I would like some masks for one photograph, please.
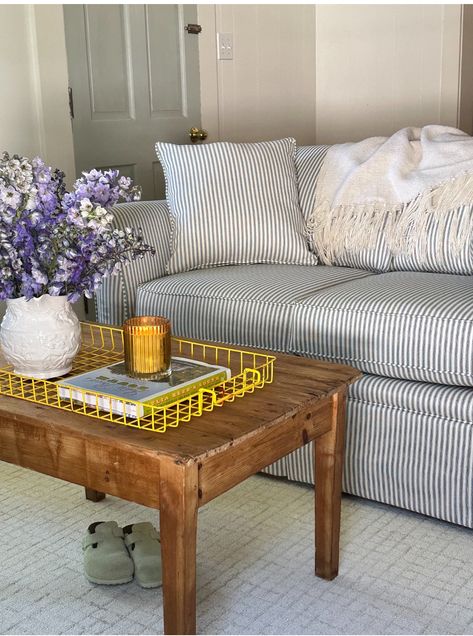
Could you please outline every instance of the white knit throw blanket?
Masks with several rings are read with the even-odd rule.
[[[393,254],[410,253],[415,247],[421,258],[426,254],[432,219],[436,224],[436,251],[439,256],[448,227],[448,238],[452,252],[459,254],[473,235],[473,214],[465,214],[460,205],[473,205],[473,138],[457,129],[438,125],[429,125],[422,128],[404,128],[390,137],[373,137],[360,142],[335,145],[329,149],[319,175],[316,194],[316,206],[308,221],[307,228],[308,237],[322,262],[330,264],[345,252],[374,248],[382,237]]]

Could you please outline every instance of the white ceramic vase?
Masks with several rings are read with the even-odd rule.
[[[51,296],[47,294],[27,301],[23,298],[7,300],[7,309],[0,327],[0,346],[6,359],[14,368],[14,372],[26,376],[42,379],[58,377],[67,373],[71,370],[73,360],[79,350],[81,341],[81,331],[79,321],[66,296]]]

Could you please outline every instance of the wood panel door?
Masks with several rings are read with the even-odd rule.
[[[73,129],[75,157],[77,173],[94,168],[118,168],[121,174],[132,177],[143,189],[143,200],[163,198],[164,185],[161,167],[155,155],[154,145],[157,140],[185,143],[189,141],[188,130],[193,126],[200,126],[200,91],[199,84],[198,35],[186,33],[185,25],[197,22],[197,9],[195,5],[89,5],[64,5],[69,77],[73,103]]]

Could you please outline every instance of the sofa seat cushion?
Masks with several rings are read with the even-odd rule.
[[[345,268],[316,266],[278,265],[241,265],[198,270],[165,277],[140,285],[137,294],[137,315],[155,314],[167,316],[171,321],[174,334],[191,338],[265,348],[280,351],[290,351],[293,343],[293,312],[298,303],[322,290],[353,280],[371,276],[369,272]]]
[[[473,386],[473,281],[469,276],[408,272],[392,272],[347,282],[332,288],[320,290],[299,302],[294,311],[294,352],[331,361],[346,362],[370,374],[448,385]]]

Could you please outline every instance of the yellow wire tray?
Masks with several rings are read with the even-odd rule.
[[[60,398],[57,386],[68,377],[103,367],[123,360],[123,329],[82,321],[82,345],[69,374],[55,381],[34,379],[15,374],[9,366],[0,368],[0,394],[10,396],[134,428],[163,433],[169,427],[175,427],[203,414],[254,391],[273,381],[275,357],[263,353],[251,352],[229,347],[197,342],[180,338],[173,338],[173,354],[230,368],[232,372],[231,378],[211,388],[202,388],[193,394],[170,404],[159,407],[147,405],[145,410],[142,403],[90,391],[74,390],[82,393],[84,400],[72,400],[72,392],[69,398]],[[99,398],[113,398],[115,403],[123,403],[123,415],[99,409]],[[128,405],[134,405],[137,412],[144,411],[142,416],[132,417],[125,412]],[[85,393],[89,402],[91,394],[95,399],[95,406],[86,405]]]

